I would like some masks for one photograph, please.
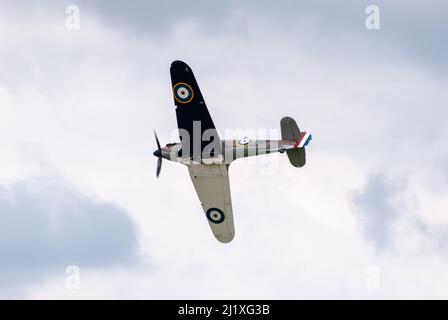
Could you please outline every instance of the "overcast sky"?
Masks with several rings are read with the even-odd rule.
[[[441,1],[244,1],[86,1],[0,1],[0,298],[236,298],[448,298],[448,126],[447,4]],[[169,74],[170,63],[177,58],[188,63],[193,69],[218,130],[278,130],[281,117],[288,115],[296,119],[301,129],[312,132],[314,138],[307,150],[307,165],[299,170],[290,165],[285,155],[262,156],[258,161],[239,160],[229,167],[236,235],[231,244],[220,244],[213,237],[185,167],[165,160],[160,179],[155,179],[154,128],[164,144],[176,139],[176,121]],[[366,28],[366,7],[374,3],[379,9],[379,31]],[[80,12],[79,29],[67,29],[66,7],[75,4]],[[68,285],[70,265],[79,268],[80,288]]]

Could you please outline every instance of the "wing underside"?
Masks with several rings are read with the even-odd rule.
[[[226,164],[220,164],[206,165],[194,164],[188,166],[190,176],[212,231],[217,240],[224,243],[230,242],[233,238],[235,233],[230,190],[228,171]]]

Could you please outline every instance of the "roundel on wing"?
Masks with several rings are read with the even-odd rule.
[[[209,208],[206,213],[208,220],[213,223],[218,224],[222,223],[225,219],[225,215],[224,215],[223,211],[217,208]]]
[[[252,140],[246,137],[244,137],[244,138],[237,141],[237,145],[241,146],[245,146],[249,144]]]
[[[173,88],[173,92],[175,100],[181,103],[185,104],[190,102],[193,98],[194,94],[192,89],[191,86],[186,83],[180,82],[176,84],[175,84]]]

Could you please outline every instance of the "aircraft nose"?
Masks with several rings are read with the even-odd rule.
[[[153,152],[154,157],[155,156],[160,158],[162,155],[162,153],[160,149],[159,149]]]

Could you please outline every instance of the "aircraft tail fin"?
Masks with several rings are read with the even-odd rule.
[[[289,117],[283,117],[281,120],[281,131],[283,140],[291,140],[295,142],[293,149],[286,150],[287,155],[290,162],[293,166],[298,167],[303,167],[306,163],[306,155],[304,147],[308,144],[311,139],[311,134],[304,132],[300,132],[299,128],[296,122],[293,118]]]

